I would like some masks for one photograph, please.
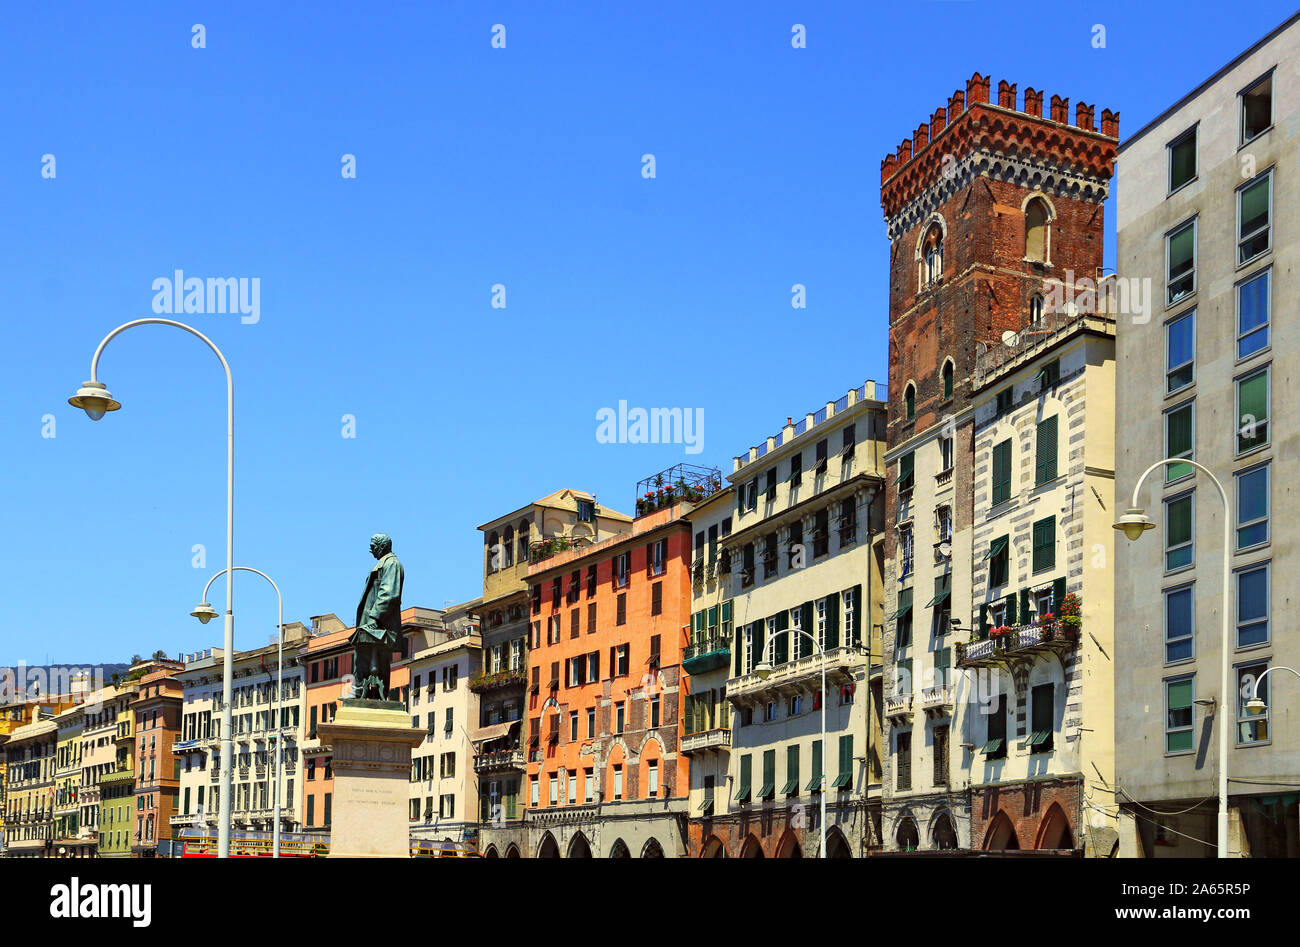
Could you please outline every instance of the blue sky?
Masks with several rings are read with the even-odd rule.
[[[109,345],[99,373],[125,408],[95,425],[67,405],[101,336],[121,322],[152,315],[153,280],[173,275],[259,278],[261,318],[251,325],[228,313],[183,316],[223,347],[236,376],[236,563],[264,569],[282,584],[288,620],[353,612],[369,567],[368,536],[389,531],[407,568],[405,603],[438,607],[480,591],[480,523],[566,485],[596,491],[602,505],[630,511],[636,480],[681,460],[730,468],[732,455],[868,378],[886,381],[887,244],[879,207],[879,161],[975,71],[1121,111],[1121,135],[1131,133],[1291,14],[1288,4],[1258,1],[1234,11],[1187,2],[1052,4],[1033,16],[1022,3],[939,2],[875,5],[808,3],[145,4],[12,6],[4,12],[0,257],[5,329],[0,385],[6,541],[0,549],[0,662],[97,662],[218,645],[221,629],[187,617],[208,576],[224,565],[224,383],[217,362],[196,339],[170,328],[139,327]],[[692,457],[679,445],[598,444],[595,412],[618,403],[704,409],[704,452]],[[275,597],[255,576],[237,580],[236,647],[262,645],[274,631]],[[792,284],[807,286],[807,310],[790,308]],[[807,27],[807,49],[791,49],[794,23]],[[356,179],[341,177],[342,155],[356,155]],[[206,49],[191,47],[192,24],[206,27]],[[1107,262],[1113,261],[1113,207],[1107,207]],[[506,309],[490,306],[495,283],[506,285]],[[641,177],[644,153],[656,155],[656,178]],[[1106,26],[1106,48],[1092,48],[1093,24]],[[506,26],[506,48],[491,48],[495,23]],[[194,544],[206,546],[207,568],[193,568]],[[44,154],[55,155],[55,178],[41,177]],[[344,414],[356,416],[356,437],[342,437]]]

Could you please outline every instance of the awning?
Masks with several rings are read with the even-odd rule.
[[[982,558],[986,560],[1001,553],[1006,547],[1008,543],[1008,537],[1004,536],[994,540],[990,545],[989,549]]]
[[[770,799],[774,794],[775,782],[770,782],[768,783],[764,783],[758,794],[758,799]]]
[[[832,788],[842,788],[850,786],[852,778],[850,773],[840,773],[832,783]]]
[[[706,797],[700,806],[699,811],[702,816],[707,816],[712,814],[714,807],[714,799],[711,797]]]
[[[1050,737],[1051,731],[1047,729],[1036,730],[1031,733],[1027,742],[1027,746],[1037,746],[1045,742]]]
[[[482,729],[479,735],[473,738],[471,742],[478,743],[482,743],[501,738],[507,735],[512,729],[520,724],[522,720],[515,720],[488,726]]]
[[[751,786],[747,783],[741,786],[737,793],[736,800],[737,803],[744,803],[748,802],[751,794]]]
[[[886,618],[885,621],[895,621],[907,616],[912,611],[912,604],[908,603]]]
[[[981,751],[985,756],[998,752],[1001,747],[1003,742],[1002,738],[998,738],[988,741]]]
[[[822,780],[822,776],[819,774],[813,777],[805,788],[805,791],[812,792],[820,792]]]
[[[908,615],[911,611],[913,602],[911,587],[900,590],[898,601],[899,606],[896,611],[885,619],[887,621],[895,621]]]
[[[793,795],[798,793],[798,782],[797,778],[788,780],[784,785],[781,791],[783,795]]]

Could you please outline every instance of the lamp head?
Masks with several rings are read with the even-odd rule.
[[[1113,526],[1114,529],[1122,531],[1130,541],[1136,541],[1145,530],[1153,529],[1155,525],[1142,508],[1129,508]]]
[[[85,381],[74,397],[69,399],[69,404],[82,409],[91,420],[99,421],[107,412],[120,409],[120,403],[113,399],[105,385],[97,381]]]
[[[754,667],[753,672],[760,680],[765,680],[769,678],[773,672],[773,667],[768,661],[762,660]]]
[[[194,608],[190,614],[204,624],[206,624],[210,621],[218,616],[218,612],[207,602],[201,602]]]
[[[1245,709],[1254,714],[1264,713],[1267,709],[1267,705],[1265,701],[1257,697],[1255,697],[1246,702]]]

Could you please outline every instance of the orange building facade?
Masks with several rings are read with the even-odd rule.
[[[183,702],[183,686],[173,675],[184,669],[183,663],[174,661],[157,661],[160,666],[141,677],[137,697],[131,704],[134,717],[136,749],[135,796],[135,826],[132,833],[132,852],[135,857],[170,857],[173,838],[171,820],[177,812],[181,761],[171,751],[180,731]]]
[[[529,852],[533,857],[669,857],[685,854],[684,821],[689,783],[687,759],[678,751],[684,683],[681,664],[691,601],[689,504],[678,504],[638,517],[630,530],[593,545],[562,551],[533,565],[529,570],[531,622],[527,696],[528,736],[524,805]]]

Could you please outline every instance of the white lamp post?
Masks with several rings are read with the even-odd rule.
[[[827,701],[826,680],[826,652],[813,635],[801,629],[787,628],[776,633],[766,643],[758,663],[752,671],[762,680],[767,680],[773,672],[773,667],[767,660],[767,656],[779,636],[783,634],[797,634],[809,639],[817,653],[821,655],[821,697],[820,701],[821,713],[820,718],[822,757],[821,771],[818,775],[821,782],[820,803],[820,831],[819,858],[826,858],[827,847],[826,810],[827,787],[825,777],[826,768],[825,763],[827,753],[826,732],[826,705]]]
[[[1226,716],[1230,691],[1231,619],[1231,564],[1232,534],[1231,509],[1226,492],[1217,477],[1202,465],[1190,459],[1165,458],[1149,466],[1138,479],[1134,488],[1130,507],[1112,527],[1122,532],[1131,540],[1136,541],[1144,531],[1154,528],[1155,524],[1138,504],[1138,494],[1146,478],[1152,471],[1164,466],[1186,464],[1205,474],[1216,487],[1223,505],[1223,575],[1221,684],[1219,702],[1214,712],[1223,718],[1219,722],[1219,745],[1217,853],[1219,858],[1228,858],[1228,795],[1229,725]]]
[[[1245,705],[1246,709],[1254,713],[1260,713],[1267,710],[1267,703],[1259,697],[1259,686],[1268,675],[1276,670],[1284,670],[1289,672],[1300,679],[1300,672],[1287,666],[1275,666],[1268,668],[1256,679],[1252,688],[1251,698]]]
[[[191,326],[173,320],[158,318],[145,318],[122,324],[104,337],[92,356],[90,378],[69,401],[72,406],[82,408],[92,420],[100,420],[107,412],[118,410],[122,405],[113,399],[106,386],[97,380],[97,368],[99,359],[109,341],[125,330],[143,325],[165,325],[181,329],[195,336],[208,345],[220,361],[225,374],[227,387],[227,414],[226,569],[233,569],[233,383],[229,364],[220,349],[209,339]],[[231,821],[231,767],[233,748],[231,735],[232,715],[233,583],[227,583],[224,637],[223,673],[223,710],[221,740],[221,755],[222,775],[218,825],[218,858],[229,858],[229,840]]]
[[[271,739],[275,748],[273,760],[273,797],[274,815],[273,838],[273,858],[280,857],[281,826],[280,757],[282,750],[282,734],[278,719],[283,683],[283,605],[282,596],[277,584],[265,573],[249,567],[234,567],[234,571],[245,571],[261,576],[269,582],[277,595],[278,605],[278,618],[277,679],[271,714]],[[218,614],[207,601],[210,586],[219,577],[229,574],[227,570],[222,570],[210,578],[204,588],[202,600],[190,614],[205,625]]]

